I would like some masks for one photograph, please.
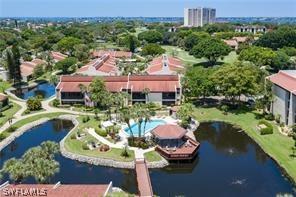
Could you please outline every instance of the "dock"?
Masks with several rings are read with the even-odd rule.
[[[135,163],[137,182],[138,184],[139,196],[144,197],[151,197],[153,196],[153,192],[151,182],[149,173],[147,165],[145,159],[136,159]]]

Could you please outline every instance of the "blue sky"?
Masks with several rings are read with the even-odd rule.
[[[0,0],[0,17],[15,16],[49,17],[60,16],[66,16],[70,17],[74,16],[78,17],[85,16],[170,16],[183,16],[183,7],[197,7],[199,6],[212,7],[217,9],[217,17],[234,16],[262,16],[281,17],[288,16],[296,17],[296,0],[193,0],[114,0]]]

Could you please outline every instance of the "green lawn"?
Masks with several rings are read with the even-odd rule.
[[[160,154],[155,151],[151,151],[144,154],[145,159],[149,162],[153,162],[162,160],[162,157],[159,155]]]
[[[2,115],[4,116],[0,117],[0,126],[1,126],[7,122],[8,120],[9,119],[13,117],[15,113],[21,109],[21,105],[20,107],[18,104],[11,102],[12,107],[11,107],[8,109],[2,112]]]
[[[11,87],[11,84],[9,82],[3,81],[1,82],[0,83],[0,92],[2,93],[7,89]]]
[[[188,52],[184,50],[179,47],[173,46],[163,45],[165,46],[162,46],[166,51],[167,54],[172,55],[173,53],[187,65],[190,65],[202,63],[207,61],[207,59],[203,58],[196,58],[188,53]],[[237,60],[237,56],[236,52],[232,51],[228,56],[225,56],[223,60],[219,60],[222,62],[228,63],[232,63],[236,61]]]
[[[126,158],[121,156],[121,154],[122,150],[120,149],[115,148],[111,148],[111,150],[106,152],[102,152],[98,150],[84,150],[82,149],[82,145],[87,142],[92,141],[98,142],[98,140],[93,137],[87,133],[86,132],[86,136],[82,139],[81,140],[71,139],[70,136],[65,140],[65,147],[68,151],[79,154],[93,157],[97,157],[115,160],[116,161],[133,161],[134,159],[134,151],[129,151],[130,156]],[[83,132],[83,128],[85,128],[89,127],[94,128],[98,127],[99,123],[94,117],[90,117],[89,121],[85,123],[82,122],[83,117],[78,117],[79,125],[73,132],[73,134],[79,131],[79,132]]]
[[[257,131],[256,126],[260,118],[260,114],[253,112],[237,111],[234,113],[229,113],[225,115],[219,110],[215,108],[196,108],[194,112],[194,116],[196,117],[198,121],[209,121],[213,120],[229,122],[229,123],[240,126],[244,131],[260,145],[262,149],[278,162],[279,165],[284,168],[287,173],[291,176],[295,182],[296,180],[296,159],[290,156],[292,152],[291,147],[293,146],[294,142],[292,138],[282,135],[279,131],[277,126],[272,122],[274,129],[274,133],[270,135],[262,135]]]

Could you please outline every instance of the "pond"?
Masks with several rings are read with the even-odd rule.
[[[249,138],[244,132],[240,132],[228,124],[217,122],[213,123],[202,123],[195,133],[197,139],[201,144],[197,158],[191,163],[175,163],[163,169],[154,170],[150,170],[150,174],[154,193],[161,196],[175,196],[179,195],[188,196],[261,196],[274,196],[280,193],[288,193],[296,195],[293,185],[290,181],[285,178],[276,163],[265,154],[260,147]],[[55,175],[51,180],[52,183],[59,181],[63,183],[82,184],[94,184],[107,183],[112,180],[115,187],[120,187],[128,192],[137,193],[137,186],[135,174],[134,170],[127,170],[104,167],[93,166],[88,164],[75,161],[57,155],[56,158],[60,164],[60,172]],[[8,159],[14,157],[20,158],[25,151],[32,147],[36,146],[47,140],[59,142],[73,126],[70,121],[60,120],[51,120],[25,133],[0,152],[0,167],[2,167],[4,162]],[[24,183],[34,183],[34,179],[28,179]],[[4,176],[3,181],[7,180],[8,176]]]
[[[83,184],[107,184],[111,181],[113,181],[114,185],[123,189],[134,193],[137,191],[136,184],[136,178],[133,170],[127,170],[103,167],[95,166],[84,163],[82,163],[66,158],[59,154],[56,156],[56,160],[60,163],[60,172],[55,175],[51,180],[52,184],[61,181],[62,183]],[[26,150],[39,145],[43,142],[48,140],[58,142],[62,140],[70,129],[74,126],[71,121],[59,120],[52,120],[33,128],[25,133],[8,146],[1,151],[0,160],[0,168],[2,168],[4,162],[9,159],[13,157],[19,158],[24,154]],[[34,179],[28,179],[23,183],[34,183]],[[2,182],[8,180],[8,176],[4,176]]]
[[[25,100],[29,99],[31,97],[40,96],[45,99],[50,97],[54,95],[55,93],[55,86],[47,82],[45,83],[41,83],[36,86],[37,87],[32,88],[18,89],[14,91],[14,94],[18,97]]]
[[[295,190],[292,183],[283,176],[282,172],[275,162],[269,157],[263,151],[255,142],[244,133],[230,125],[220,122],[202,123],[195,133],[196,138],[201,144],[197,159],[192,163],[175,164],[160,170],[150,170],[151,178],[154,191],[161,196],[174,196],[178,195],[191,196],[221,196],[225,197],[234,196],[256,196],[265,197],[275,196],[280,193],[288,193],[296,195]]]

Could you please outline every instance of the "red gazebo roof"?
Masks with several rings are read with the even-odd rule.
[[[156,137],[160,139],[180,139],[185,135],[187,131],[183,128],[177,125],[165,124],[167,125],[160,125],[156,127],[156,128],[152,130],[152,134]]]

